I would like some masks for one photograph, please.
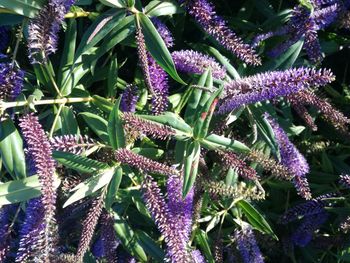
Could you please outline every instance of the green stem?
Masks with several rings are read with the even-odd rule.
[[[59,117],[64,105],[66,104],[60,104],[60,105],[57,112],[51,128],[49,134],[49,139],[51,139],[53,135],[55,127],[58,121]]]
[[[26,106],[30,104],[35,105],[33,106],[40,105],[59,104],[75,103],[88,102],[93,101],[93,97],[79,97],[77,98],[67,98],[51,99],[35,101],[25,100],[26,101],[8,102],[1,102],[0,107],[1,111],[5,110],[9,108],[17,107]]]
[[[16,56],[18,51],[20,41],[22,40],[23,35],[22,31],[25,23],[26,23],[27,19],[23,19],[22,24],[20,28],[19,33],[17,38],[16,43],[13,54],[12,59],[11,67],[13,68],[15,63]]]
[[[85,17],[89,17],[92,13],[93,12],[79,11],[77,12],[70,12],[65,15],[65,18],[74,18]]]

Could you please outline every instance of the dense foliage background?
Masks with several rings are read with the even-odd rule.
[[[0,155],[0,262],[165,262],[350,262],[349,230],[350,226],[350,175],[350,134],[348,129],[350,112],[350,25],[349,0],[236,0],[143,1],[122,0],[0,0]]]

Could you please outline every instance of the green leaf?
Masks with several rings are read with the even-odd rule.
[[[37,197],[41,195],[41,186],[37,175],[35,175],[19,180],[15,180],[0,184],[0,206],[8,204],[11,204],[29,200],[30,199]],[[59,186],[60,182],[59,178],[55,174],[55,187]]]
[[[197,175],[200,153],[200,145],[198,141],[194,141],[189,144],[187,149],[186,151],[186,155],[184,161],[184,176],[183,189],[182,193],[184,198],[187,194],[188,194],[192,187],[195,181]]]
[[[64,204],[63,207],[64,208],[75,202],[84,198],[92,194],[100,189],[109,183],[115,174],[119,172],[117,167],[113,167],[98,172],[98,173],[90,178],[89,178],[72,189],[74,192],[68,199]]]
[[[136,257],[140,260],[144,262],[147,262],[147,257],[145,252],[142,247],[140,242],[137,237],[137,236],[133,230],[125,220],[121,217],[120,217],[118,213],[115,212],[113,213],[115,222],[114,227],[118,237],[120,240],[123,246],[131,255]]]
[[[12,11],[15,13],[31,18],[34,18],[39,12],[46,2],[45,0],[0,0],[0,7],[2,7]]]
[[[136,230],[136,234],[140,242],[140,244],[147,254],[148,254],[156,260],[156,261],[161,262],[164,260],[165,256],[164,252],[156,242],[145,232],[140,230]]]
[[[246,145],[239,141],[214,134],[212,134],[201,140],[201,144],[205,147],[209,149],[214,149],[233,150],[231,151],[246,153],[250,151],[249,147],[246,146]]]
[[[64,106],[63,107],[60,115],[62,124],[62,134],[79,134],[79,127],[72,109],[70,107]]]
[[[164,150],[160,149],[152,148],[143,148],[145,147],[140,148],[137,147],[132,149],[132,151],[135,153],[154,160],[161,158],[164,154]]]
[[[117,167],[112,179],[112,180],[108,188],[107,194],[105,200],[105,207],[108,211],[110,209],[114,202],[116,198],[117,193],[119,189],[120,184],[122,179],[123,171],[121,166]]]
[[[112,110],[114,105],[113,104],[111,101],[103,97],[97,95],[93,95],[92,98],[93,98],[92,103],[97,106],[97,107],[103,111],[108,114],[110,114]]]
[[[56,161],[60,163],[66,167],[77,171],[83,173],[95,173],[100,170],[105,169],[109,167],[107,164],[103,163],[97,161],[83,156],[77,155],[67,152],[54,151],[53,153],[53,157]]]
[[[257,210],[248,202],[244,200],[241,200],[237,202],[237,204],[242,210],[245,215],[252,226],[263,233],[265,233],[271,235],[274,239],[278,240],[278,238],[275,234],[270,226],[264,217],[260,214],[258,210]]]
[[[192,134],[192,128],[179,116],[171,112],[165,112],[164,114],[160,115],[136,115],[139,117],[144,119],[149,120],[162,124],[167,125],[176,130],[181,131],[185,133]]]
[[[108,125],[108,129],[109,139],[110,143],[113,148],[113,149],[124,148],[125,146],[125,139],[123,126],[122,121],[120,117],[121,113],[119,110],[120,100],[121,102],[121,97],[120,97],[115,104],[109,116]]]
[[[107,83],[108,97],[114,97],[116,92],[115,90],[116,88],[118,77],[118,62],[116,54],[111,60],[111,62],[109,68]]]
[[[177,2],[169,0],[167,1],[153,0],[146,6],[144,12],[147,16],[154,17],[160,16],[171,15],[181,13],[185,12],[184,11],[178,4]]]
[[[26,166],[25,157],[23,149],[23,142],[21,137],[18,131],[14,125],[12,119],[6,119],[0,122],[0,153],[2,161],[6,169],[13,177],[20,178],[26,178]]]
[[[145,37],[145,42],[148,49],[152,56],[163,69],[175,80],[182,84],[187,85],[180,77],[177,72],[173,61],[171,55],[164,42],[162,38],[157,31],[150,19],[145,15],[139,12],[135,18],[139,18],[140,26],[141,24],[142,31]]]
[[[200,247],[205,257],[208,261],[208,263],[215,263],[215,261],[210,249],[209,240],[208,236],[206,232],[200,229],[197,232],[196,236],[195,234],[196,241]]]
[[[98,0],[102,3],[107,6],[117,8],[126,8],[128,6],[126,2],[124,1],[126,0]]]
[[[109,143],[109,136],[107,131],[108,129],[108,123],[106,120],[99,116],[95,114],[88,112],[83,112],[79,114],[79,115],[83,117],[83,118],[90,128],[94,131],[97,136],[101,138],[104,142]]]
[[[210,54],[214,56],[224,67],[227,71],[230,76],[235,79],[240,79],[240,76],[236,69],[230,64],[228,59],[224,56],[216,49],[212,47],[210,47],[208,48],[209,54]]]
[[[60,63],[60,69],[58,72],[57,80],[58,86],[63,87],[63,80],[67,78],[68,74],[69,74],[70,68],[74,61],[74,56],[76,47],[77,29],[77,23],[76,19],[70,19],[68,22],[67,29],[65,33],[65,38],[64,47]],[[62,87],[61,92],[64,97],[65,96],[69,94],[62,93],[63,92]]]
[[[117,26],[121,19],[125,17],[125,10],[119,10],[111,9],[99,16],[94,22],[85,32],[80,43],[75,55],[75,61],[83,54],[88,50],[95,46],[99,42],[107,35]]]

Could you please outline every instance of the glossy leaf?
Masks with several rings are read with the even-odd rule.
[[[182,193],[184,198],[187,195],[193,186],[197,175],[200,155],[200,144],[196,141],[192,141],[188,146],[184,160],[184,174],[183,191]]]
[[[109,116],[108,125],[108,129],[109,139],[111,146],[115,149],[121,148],[125,147],[125,139],[123,126],[122,121],[120,117],[121,113],[119,109],[120,101],[121,101],[121,97],[120,97],[115,104]]]
[[[79,115],[83,117],[83,118],[90,128],[94,131],[96,135],[100,137],[104,142],[109,143],[109,136],[107,131],[108,123],[106,120],[99,116],[95,114],[88,112],[83,112],[79,114]]]

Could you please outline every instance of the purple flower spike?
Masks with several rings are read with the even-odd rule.
[[[199,250],[196,250],[192,251],[191,255],[194,261],[192,262],[197,263],[206,263],[206,261],[203,256]]]
[[[295,231],[292,235],[291,239],[295,245],[302,247],[304,247],[312,240],[313,234],[317,229],[319,229],[322,224],[326,221],[328,217],[328,213],[324,212],[320,213],[306,217],[301,224]]]
[[[164,164],[157,162],[142,156],[134,153],[131,151],[127,149],[120,149],[115,152],[115,156],[116,160],[124,164],[127,164],[131,166],[139,169],[145,172],[159,173],[160,174],[169,175],[178,174],[177,170]]]
[[[18,125],[22,128],[22,133],[25,139],[29,156],[33,161],[36,171],[38,175],[41,186],[42,196],[42,202],[45,209],[45,215],[48,222],[54,219],[55,212],[56,208],[56,190],[54,184],[55,161],[52,158],[52,149],[49,141],[40,123],[39,122],[38,117],[33,114],[25,114],[20,120],[20,124]]]
[[[86,135],[84,136],[80,135],[68,134],[70,135],[57,136],[53,137],[50,141],[53,150],[58,151],[69,152],[74,154],[79,155],[95,146],[97,143]]]
[[[307,199],[311,199],[311,194],[305,176],[309,171],[309,166],[306,160],[302,154],[298,150],[290,141],[287,134],[285,132],[279,125],[270,115],[266,113],[264,117],[268,121],[272,128],[274,132],[276,141],[278,145],[281,156],[281,163],[289,169],[291,173],[295,175],[294,180],[295,185],[300,195]]]
[[[173,263],[189,263],[191,257],[187,249],[187,243],[180,234],[176,231],[177,227],[178,221],[173,220],[168,206],[165,201],[160,189],[156,183],[150,175],[146,175],[143,182],[142,186],[143,198],[147,207],[156,223],[157,226],[160,232],[164,237],[167,245],[167,258]]]
[[[192,228],[193,201],[194,193],[193,187],[183,200],[182,194],[183,182],[182,178],[178,175],[170,175],[167,180],[168,206],[170,215],[176,223],[177,230],[182,234],[184,241],[188,242]]]
[[[174,40],[172,34],[169,30],[168,27],[157,18],[153,16],[152,21],[158,32],[162,38],[165,43],[165,44],[168,48],[173,47],[174,43]]]
[[[21,92],[23,85],[24,72],[22,70],[12,67],[12,63],[0,63],[0,100],[14,100]]]
[[[48,4],[44,8],[40,10],[39,15],[33,19],[30,23],[28,27],[28,31],[29,35],[28,40],[29,56],[32,63],[37,63],[46,62],[49,55],[56,52],[57,48],[58,40],[58,35],[60,28],[61,24],[64,20],[64,16],[68,11],[71,6],[75,1],[71,0],[49,0]]]
[[[247,44],[243,43],[242,39],[235,34],[227,25],[227,23],[224,19],[217,15],[213,4],[205,0],[189,0],[186,6],[190,15],[202,26],[204,30],[221,44],[221,45],[234,54],[240,59],[248,64],[255,65],[260,65],[261,61],[253,49]]]
[[[327,202],[327,198],[329,198],[335,196],[334,194],[330,193],[331,194],[327,194],[319,196],[313,199],[303,203],[295,206],[289,209],[283,214],[279,220],[282,224],[286,224],[293,221],[297,220],[300,216],[306,217],[320,213],[324,211],[324,207],[325,207],[331,203]]]
[[[219,113],[223,114],[231,111],[243,105],[275,98],[281,96],[285,96],[312,87],[316,87],[323,86],[335,80],[335,78],[330,70],[324,69],[316,70],[312,68],[305,68],[295,68],[284,71],[276,71],[257,74],[253,76],[231,81],[225,85],[225,95],[219,107]]]
[[[242,225],[242,230],[238,230],[236,229],[234,233],[234,237],[237,244],[238,249],[242,257],[243,262],[246,263],[263,263],[264,261],[263,257],[257,244],[252,228],[247,224],[246,223],[243,227]]]
[[[180,51],[175,51],[171,54],[174,61],[177,70],[183,72],[195,74],[203,74],[207,69],[211,69],[214,77],[218,79],[223,79],[226,74],[226,70],[219,65],[214,59],[208,56],[198,52],[191,50],[184,50]]]
[[[122,112],[135,112],[136,106],[137,101],[139,97],[137,94],[138,89],[137,86],[133,85],[127,85],[122,95],[120,104],[120,108]]]
[[[47,238],[45,236],[45,230],[47,226],[45,222],[45,211],[44,207],[40,198],[39,198],[29,200],[26,212],[26,217],[19,234],[20,234],[19,248],[17,252],[16,258],[16,262],[48,262],[49,257],[52,253],[53,247],[52,249],[53,244],[51,242],[47,242]]]
[[[345,187],[350,189],[350,175],[346,174],[342,174],[341,176],[340,174],[340,183]]]

